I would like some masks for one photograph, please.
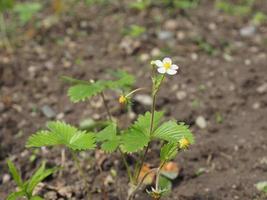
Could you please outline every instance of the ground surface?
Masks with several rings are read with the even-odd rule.
[[[71,104],[66,94],[67,85],[58,80],[61,75],[68,75],[73,77],[86,79],[97,78],[106,78],[106,69],[122,69],[138,76],[136,87],[150,86],[148,62],[161,51],[163,56],[171,56],[180,66],[179,75],[170,77],[160,92],[160,98],[157,104],[158,109],[164,108],[168,116],[172,116],[178,120],[187,122],[196,136],[196,144],[189,150],[179,155],[176,161],[183,169],[174,184],[173,193],[164,199],[203,200],[239,200],[266,199],[255,190],[254,184],[267,179],[267,73],[267,24],[256,27],[256,31],[247,37],[240,36],[240,29],[249,25],[249,19],[230,16],[215,9],[209,1],[201,1],[200,7],[189,11],[172,11],[155,7],[141,12],[128,9],[123,3],[109,6],[77,7],[73,15],[63,16],[61,22],[47,29],[38,30],[35,36],[9,54],[4,50],[0,50],[0,84],[1,88],[0,117],[0,199],[5,199],[6,195],[15,188],[14,182],[8,179],[5,159],[10,156],[21,170],[24,177],[28,177],[42,159],[47,159],[49,165],[53,166],[60,163],[60,149],[44,149],[38,152],[24,148],[27,137],[40,128],[44,127],[48,119],[41,110],[44,105],[53,109],[57,118],[77,125],[81,119],[101,117],[105,110],[97,97],[90,103]],[[124,175],[125,171],[117,154],[111,159],[100,153],[87,153],[81,155],[82,163],[88,170],[93,199],[119,199],[120,193],[124,194],[127,189],[127,180]],[[72,162],[67,161],[68,168],[53,178],[49,178],[40,190],[46,199],[85,199],[82,191],[84,187]],[[136,24],[146,27],[146,32],[143,36],[133,39],[123,35],[121,30],[132,24]],[[213,47],[213,55],[209,54],[194,41],[198,37],[203,38]],[[118,174],[116,182],[108,184],[110,169],[115,169]],[[259,0],[254,9],[267,12],[267,3]],[[107,94],[111,106],[117,106],[116,101],[118,94]],[[201,128],[195,123],[200,116],[206,120],[207,126]],[[149,108],[139,103],[133,111],[143,112]],[[114,113],[124,124],[126,114]],[[149,162],[156,163],[156,154],[151,154]],[[38,157],[32,162],[28,161],[33,153]],[[98,158],[98,164],[93,164],[92,158]],[[200,169],[206,171],[200,175],[195,175]],[[148,199],[141,195],[136,199]],[[104,171],[99,171],[100,165]]]

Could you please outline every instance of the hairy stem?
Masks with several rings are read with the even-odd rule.
[[[127,200],[132,200],[139,189],[142,185],[144,181],[149,174],[153,172],[156,172],[157,168],[154,168],[148,171],[137,185],[130,195],[128,196]]]
[[[157,192],[159,189],[159,183],[160,173],[163,166],[165,165],[166,161],[163,161],[159,167],[158,168],[156,174],[156,182],[155,187]]]
[[[133,177],[128,163],[124,154],[120,148],[119,147],[119,151],[122,157],[124,165],[125,165],[127,172],[129,178],[131,183],[133,182]]]
[[[153,81],[152,90],[152,101],[151,112],[151,116],[150,127],[149,134],[151,137],[152,131],[153,133],[154,122],[155,108],[156,104],[156,100],[157,94],[163,81],[165,77],[165,74],[160,81],[159,85],[157,86]],[[150,144],[149,142],[142,156],[139,168],[138,167],[137,173],[135,177],[135,181],[137,182],[139,176],[143,165],[149,148]]]

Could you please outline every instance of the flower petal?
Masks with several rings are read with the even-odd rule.
[[[170,69],[174,70],[178,70],[179,68],[180,67],[174,64],[172,65],[171,65]]]
[[[163,67],[159,67],[157,70],[159,73],[164,74],[166,73],[166,69]]]
[[[169,58],[167,57],[163,59],[163,63],[168,63],[172,64],[172,60]]]
[[[159,67],[163,67],[163,62],[159,60],[156,60],[155,63],[156,66]]]
[[[168,69],[167,72],[168,73],[166,74],[173,75],[177,73],[177,71],[172,69]]]

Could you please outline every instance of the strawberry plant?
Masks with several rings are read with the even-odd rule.
[[[169,57],[162,60],[156,60],[151,62],[152,79],[151,96],[153,100],[151,110],[139,115],[136,120],[127,129],[121,129],[118,125],[118,121],[112,116],[113,112],[110,108],[105,96],[106,91],[122,91],[119,99],[119,103],[125,106],[131,102],[131,96],[137,92],[141,92],[145,88],[138,88],[130,91],[135,81],[135,77],[125,72],[119,71],[115,73],[116,80],[104,80],[88,81],[80,80],[68,77],[63,77],[63,79],[71,84],[68,90],[68,96],[72,102],[77,103],[88,100],[94,96],[98,95],[102,98],[107,115],[107,120],[103,128],[89,131],[81,130],[73,126],[60,121],[55,121],[47,123],[47,129],[38,131],[29,138],[26,145],[28,147],[59,146],[67,148],[71,153],[82,175],[86,180],[86,174],[79,166],[79,162],[76,153],[82,151],[93,150],[98,148],[109,154],[117,152],[120,154],[128,175],[130,186],[127,198],[129,200],[134,199],[136,194],[142,187],[146,178],[150,175],[154,174],[155,179],[152,178],[152,187],[146,192],[155,199],[159,199],[171,190],[170,180],[178,176],[165,170],[171,166],[169,162],[176,157],[177,153],[186,149],[194,142],[194,138],[188,126],[182,122],[178,122],[174,119],[164,121],[164,113],[160,111],[156,111],[156,101],[160,90],[166,79],[170,76],[177,74],[179,67],[173,63]],[[147,159],[148,153],[151,149],[151,144],[156,141],[160,141],[159,146],[160,150],[158,167],[149,169],[145,173],[141,170],[145,167],[145,162]],[[135,154],[135,161],[133,165],[129,164],[126,157]]]

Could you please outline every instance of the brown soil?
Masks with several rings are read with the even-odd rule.
[[[40,109],[46,104],[56,112],[56,118],[62,119],[73,124],[78,124],[80,120],[90,117],[99,118],[98,113],[104,113],[103,106],[99,108],[97,104],[99,98],[94,98],[90,104],[86,103],[72,104],[66,94],[67,86],[58,79],[62,74],[84,79],[106,78],[107,70],[122,69],[138,76],[136,87],[149,86],[149,63],[155,48],[164,51],[163,55],[171,56],[180,66],[179,75],[170,77],[160,92],[160,97],[157,104],[158,109],[165,108],[167,115],[189,124],[196,137],[196,144],[189,150],[180,154],[175,161],[184,169],[174,183],[173,193],[163,199],[202,200],[239,200],[266,199],[256,189],[254,184],[267,179],[267,159],[266,155],[267,145],[267,53],[267,28],[266,24],[257,27],[256,32],[250,37],[240,37],[239,29],[249,25],[249,19],[230,16],[216,10],[211,1],[202,1],[199,7],[188,11],[170,10],[154,7],[142,12],[132,11],[123,4],[87,7],[79,6],[73,11],[75,15],[62,16],[61,22],[48,29],[39,29],[33,38],[16,48],[13,53],[8,53],[4,50],[0,50],[0,96],[0,199],[5,199],[7,194],[16,188],[12,180],[2,183],[2,177],[7,174],[6,158],[11,157],[22,172],[23,178],[28,177],[44,158],[50,166],[60,165],[60,148],[37,150],[25,149],[26,138],[37,130],[44,127],[47,119]],[[122,166],[119,155],[113,154],[112,159],[98,152],[94,154],[89,152],[81,155],[82,164],[88,171],[92,199],[119,199],[121,194],[125,196],[127,189],[126,171]],[[72,199],[84,199],[84,185],[71,161],[67,161],[62,176],[58,174],[46,180],[39,192],[48,199]],[[123,28],[135,23],[146,27],[146,34],[141,37],[128,40],[122,33]],[[216,51],[212,56],[197,45],[194,40],[197,36],[203,38],[211,44]],[[195,122],[199,115],[207,119],[207,127],[201,130]],[[174,35],[164,41],[158,38],[157,33],[165,29]],[[117,170],[117,175],[114,183],[104,184],[112,169]],[[267,13],[267,2],[259,1],[254,9]],[[106,94],[111,106],[117,106],[116,101],[118,94]],[[137,103],[134,107],[134,112],[143,112],[149,108]],[[149,163],[158,163],[157,155],[150,152]],[[186,97],[181,100],[177,100],[176,93],[182,91],[186,93]],[[114,113],[124,124],[126,113]],[[123,40],[130,47],[126,50],[121,47]],[[29,161],[32,154],[38,156],[33,163]],[[143,193],[136,199],[148,199]],[[205,173],[197,175],[200,168],[204,169]],[[172,27],[170,20],[175,20],[176,24]],[[146,55],[150,56],[148,61],[143,60]],[[155,144],[156,153],[158,148]]]

